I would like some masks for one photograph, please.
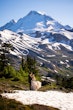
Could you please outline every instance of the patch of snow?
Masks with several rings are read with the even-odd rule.
[[[17,56],[16,52],[10,50],[10,53]]]
[[[44,15],[47,13],[43,12],[37,11],[39,14]]]
[[[68,64],[67,63],[66,68],[69,68],[71,66]]]
[[[60,64],[66,64],[62,61],[60,61]]]
[[[73,51],[72,47],[68,45],[64,44],[62,44],[64,47],[71,51]]]
[[[48,45],[48,47],[50,50],[54,50],[53,49],[51,45]]]
[[[69,60],[64,60],[67,62],[69,62]]]
[[[44,26],[43,22],[39,22],[35,24],[37,25],[36,26],[39,28],[41,28],[41,26],[44,27]]]
[[[60,46],[59,48],[60,43],[52,43],[52,48],[55,50],[61,50]]]
[[[55,80],[49,77],[46,77],[47,80],[51,82],[55,82]]]
[[[38,47],[39,46],[39,43],[38,42],[41,42],[41,38],[34,38],[27,35],[26,34],[23,34],[22,36],[13,32],[8,30],[0,31],[1,37],[0,38],[2,41],[6,43],[6,42],[9,42],[10,44],[12,44],[15,49],[14,49],[14,52],[10,51],[12,55],[13,54],[13,55],[22,55],[23,54],[23,55],[27,55],[29,52],[28,49],[30,49],[37,52],[37,51],[41,51],[41,49]],[[15,52],[15,53],[14,53]]]
[[[42,41],[42,44],[48,44],[49,43],[49,39],[46,39]]]
[[[60,33],[61,34],[65,36],[69,39],[71,39],[69,40],[73,39],[73,32],[65,31],[67,30],[64,30],[60,31]]]
[[[58,71],[56,70],[53,71],[56,73],[58,73]]]
[[[67,57],[67,56],[62,54],[62,57]]]
[[[49,63],[51,62],[43,58],[38,56],[38,58],[46,62],[50,62]]]
[[[63,43],[59,43],[55,42],[56,43],[51,43],[51,49],[57,50],[61,50],[60,45],[64,46],[65,48],[71,51],[73,51],[72,47],[69,45]],[[48,47],[49,47],[49,46],[48,45]]]
[[[21,102],[22,104],[27,105],[36,104],[34,103],[48,106],[51,106],[57,108],[61,110],[73,110],[73,97],[72,99],[73,95],[73,92],[67,93],[62,92],[58,91],[49,91],[45,92],[37,91],[25,91],[18,90],[14,91],[14,93],[6,93],[0,94],[3,96],[10,99],[14,99]]]
[[[47,57],[55,57],[57,55],[47,55]]]

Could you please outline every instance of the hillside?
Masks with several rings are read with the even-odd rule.
[[[5,31],[0,31],[0,42],[3,43],[9,43],[13,46],[14,50],[12,52],[10,49],[10,52],[13,57],[13,59],[17,59],[21,58],[22,54],[23,55],[25,59],[27,55],[29,55],[36,58],[36,59],[39,64],[41,69],[41,65],[42,66],[49,68],[47,69],[57,73],[65,73],[63,74],[73,76],[72,72],[73,64],[73,53],[72,46],[68,44],[67,43],[66,41],[70,42],[69,41],[68,38],[65,37],[60,35],[55,35],[57,34],[51,35],[51,33],[49,37],[48,38],[46,34],[46,38],[45,36],[39,37],[32,37],[28,35],[24,34],[21,35],[20,33],[18,34],[14,32],[7,30],[3,30]],[[15,60],[13,61],[17,64],[14,65],[18,65],[18,62],[20,62],[20,60]],[[67,40],[65,41],[63,42],[58,42],[61,40],[59,39]],[[51,38],[52,40],[54,36],[55,41],[50,41]],[[19,58],[16,58],[17,57]]]

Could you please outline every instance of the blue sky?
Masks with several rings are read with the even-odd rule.
[[[73,27],[73,0],[0,0],[0,26],[1,26],[5,24],[11,20],[12,19],[16,20],[16,21],[20,18],[24,17],[26,15],[32,10],[44,12],[56,20],[64,25],[68,25],[67,24]]]

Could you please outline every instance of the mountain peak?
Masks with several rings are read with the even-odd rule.
[[[33,10],[29,12],[28,15],[34,14],[32,15],[39,14],[41,15],[41,13],[37,11],[33,11]]]
[[[33,10],[29,12],[28,15],[34,14],[35,16],[35,14],[42,15],[46,15],[46,16],[48,15],[44,12],[38,11],[35,11]]]
[[[45,13],[46,12],[36,11],[33,10],[29,12],[28,15],[38,15],[50,18],[50,20],[53,20],[53,18],[52,18]]]
[[[31,32],[34,31],[43,31],[47,30],[45,31],[50,30],[58,30],[64,26],[60,26],[62,25],[57,22],[52,18],[43,12],[35,11],[31,10],[33,11],[30,11],[27,15],[22,18],[21,18],[16,22],[12,19],[11,21],[2,27],[1,28],[0,30],[7,29],[9,29],[15,32],[17,32],[21,31],[25,33],[30,33],[31,30]]]

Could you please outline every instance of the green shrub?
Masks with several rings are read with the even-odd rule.
[[[11,66],[9,65],[5,67],[3,73],[5,74],[3,74],[5,78],[11,78],[16,76],[16,72],[14,68]]]

